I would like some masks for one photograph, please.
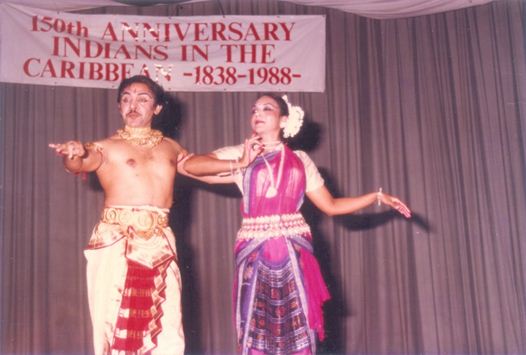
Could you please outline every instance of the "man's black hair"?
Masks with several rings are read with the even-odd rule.
[[[150,90],[153,94],[155,103],[155,105],[163,105],[165,97],[165,92],[163,88],[149,77],[142,75],[136,75],[131,77],[124,79],[120,84],[118,88],[117,102],[121,103],[120,102],[123,90],[128,87],[134,83],[142,83],[146,85]]]

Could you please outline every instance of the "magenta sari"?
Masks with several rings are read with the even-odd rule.
[[[306,186],[306,173],[302,162],[288,147],[283,147],[283,152],[278,150],[257,158],[246,170],[243,179],[244,196],[242,205],[243,223],[238,235],[235,246],[236,264],[236,278],[234,282],[234,296],[236,325],[240,350],[244,354],[310,354],[315,353],[317,338],[323,341],[324,335],[322,305],[330,297],[320,272],[318,263],[312,253],[312,237],[308,226],[298,211],[303,202]],[[278,187],[276,196],[268,196],[268,192],[272,185]],[[269,174],[274,174],[274,184]],[[279,180],[280,163],[282,172]]]

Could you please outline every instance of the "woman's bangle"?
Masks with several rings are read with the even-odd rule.
[[[240,165],[240,159],[241,158],[237,157],[235,163],[236,161],[237,166],[236,171],[237,174],[242,174],[244,168],[241,168]]]
[[[381,186],[376,194],[376,201],[378,206],[381,206],[382,202],[382,198],[383,194],[382,192],[382,188]]]

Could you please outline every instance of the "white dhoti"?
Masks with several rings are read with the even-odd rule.
[[[101,221],[96,225],[85,253],[87,265],[88,299],[93,328],[94,353],[98,355],[115,354],[141,354],[176,355],[184,353],[184,337],[181,310],[181,279],[176,256],[174,234],[168,226],[168,210],[145,206],[136,207],[126,206],[114,206],[104,209]]]

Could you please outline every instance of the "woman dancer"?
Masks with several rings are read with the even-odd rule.
[[[297,106],[291,106],[286,99],[272,94],[265,94],[256,101],[252,109],[251,126],[254,134],[241,145],[219,149],[207,155],[193,155],[182,164],[182,173],[210,183],[236,183],[243,194],[242,208],[243,220],[235,244],[236,272],[234,283],[235,315],[239,349],[244,354],[315,354],[316,338],[323,340],[324,334],[322,305],[330,297],[320,271],[318,262],[313,256],[311,231],[299,211],[305,195],[322,211],[330,216],[351,213],[375,203],[388,205],[409,219],[411,213],[407,206],[398,199],[380,191],[354,197],[334,198],[327,189],[315,165],[305,152],[290,150],[282,139],[296,135],[303,121],[303,110]]]

